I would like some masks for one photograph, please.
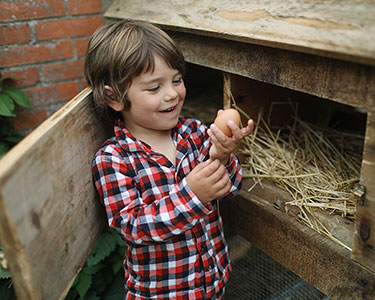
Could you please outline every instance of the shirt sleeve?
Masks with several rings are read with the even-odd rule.
[[[231,188],[228,193],[219,198],[223,199],[230,199],[236,196],[240,190],[242,185],[242,169],[239,160],[236,155],[232,153],[226,165],[226,168],[230,178],[231,184]]]
[[[209,206],[203,205],[193,192],[192,192],[187,184],[186,179],[183,179],[180,183],[170,186],[167,196],[151,201],[147,201],[141,197],[148,197],[140,194],[135,181],[135,177],[129,174],[129,167],[121,157],[109,152],[101,151],[95,157],[93,163],[93,173],[94,181],[100,197],[106,209],[109,226],[119,231],[125,241],[132,244],[149,244],[162,242],[182,233],[190,229],[197,223],[199,219],[211,212]]]

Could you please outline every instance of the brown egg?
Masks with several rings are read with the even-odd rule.
[[[217,116],[214,122],[215,125],[226,135],[230,137],[232,136],[232,134],[231,130],[228,126],[227,124],[229,120],[231,120],[235,122],[238,126],[240,126],[241,120],[239,112],[236,110],[231,108],[223,111]]]

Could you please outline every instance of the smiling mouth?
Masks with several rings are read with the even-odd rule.
[[[170,112],[174,110],[175,110],[176,106],[174,106],[165,110],[160,111],[162,112]]]

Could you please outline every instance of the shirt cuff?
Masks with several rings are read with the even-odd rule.
[[[211,203],[207,204],[203,204],[195,194],[190,188],[187,183],[186,178],[184,178],[180,184],[181,190],[186,197],[185,199],[190,207],[191,208],[197,213],[201,216],[204,216],[210,213],[211,211],[212,204]]]

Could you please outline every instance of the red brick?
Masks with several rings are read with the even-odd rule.
[[[28,25],[24,24],[20,25],[6,25],[0,26],[0,36],[2,37],[0,40],[0,45],[18,44],[27,43],[31,40],[30,33]]]
[[[82,90],[86,88],[87,86],[88,88],[88,85],[85,79],[83,79],[79,82],[81,82]]]
[[[87,36],[92,34],[99,26],[103,24],[103,17],[94,17],[76,18],[64,19],[48,21],[42,21],[35,25],[36,32],[38,40],[43,40],[61,38],[68,37],[83,36]]]
[[[71,79],[83,76],[83,72],[84,60],[77,60],[79,61],[60,62],[47,65],[42,67],[42,72],[45,82],[54,82],[67,79]]]
[[[66,82],[54,84],[46,87],[38,87],[32,88],[25,90],[30,99],[32,106],[41,106],[41,105],[57,103],[67,101],[71,99],[78,94],[79,88],[77,82]]]
[[[74,41],[75,42],[76,52],[78,57],[82,57],[86,55],[87,48],[89,40],[89,38],[79,38]]]
[[[52,60],[72,57],[74,55],[72,41],[58,41],[45,44],[40,44],[33,46],[28,45],[22,46],[11,47],[4,49],[0,49],[0,65],[4,67],[5,66],[11,66],[20,65],[28,63],[33,63],[44,62]]]
[[[88,1],[80,0],[68,0],[68,13],[73,15],[82,14],[102,13],[100,0],[92,0]]]
[[[43,122],[48,117],[47,110],[45,109],[38,109],[40,110],[29,111],[17,114],[13,122],[14,126],[17,131],[29,130],[33,129]]]
[[[17,78],[18,79],[8,81],[7,79],[7,84],[12,87],[27,87],[32,86],[36,84],[40,81],[39,70],[35,67],[27,67],[17,70],[7,71],[7,70],[3,72],[3,76],[13,76]]]
[[[44,18],[51,17],[64,16],[65,12],[63,0],[46,1],[44,0],[17,0],[15,1],[0,1],[0,21],[11,20],[22,20],[38,18]]]

